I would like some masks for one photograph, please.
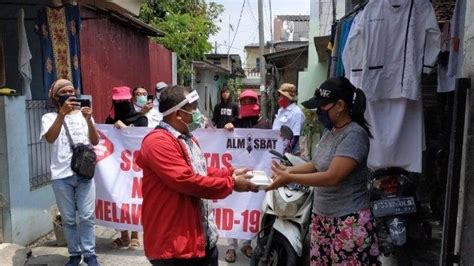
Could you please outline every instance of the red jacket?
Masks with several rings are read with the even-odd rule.
[[[142,222],[144,230],[144,244],[145,254],[148,259],[193,258],[205,256],[205,238],[202,226],[200,199],[223,199],[233,192],[234,181],[231,176],[233,169],[222,168],[224,169],[208,168],[208,176],[202,176],[195,173],[192,167],[190,158],[184,143],[175,138],[171,133],[164,129],[156,129],[149,133],[143,141],[137,162],[143,169],[143,181],[142,190],[143,194],[142,215]]]

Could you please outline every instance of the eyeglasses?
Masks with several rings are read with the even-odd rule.
[[[148,96],[148,93],[146,92],[136,92],[134,95],[135,97],[140,96]]]

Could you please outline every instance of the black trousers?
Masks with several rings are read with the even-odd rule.
[[[218,250],[216,245],[214,248],[210,249],[206,249],[206,256],[202,258],[180,259],[174,259],[154,260],[150,260],[150,263],[154,266],[191,266],[189,265],[198,266],[218,266]]]

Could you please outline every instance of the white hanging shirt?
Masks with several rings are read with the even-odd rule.
[[[367,166],[373,170],[390,167],[400,167],[408,171],[413,172],[421,173],[422,169],[422,153],[425,148],[425,139],[422,102],[402,98],[398,99],[389,99],[367,102],[366,117],[370,124],[370,129],[373,136],[370,140],[370,147]]]
[[[427,0],[371,0],[366,6],[356,17],[351,28],[346,45],[343,52],[343,63],[346,70],[346,77],[357,87],[361,88],[365,93],[369,101],[394,98],[405,98],[415,100],[421,100],[421,71],[429,72],[436,62],[440,49],[440,32],[432,4]]]
[[[50,145],[52,145],[51,154],[51,162],[50,167],[52,180],[65,178],[74,175],[73,171],[71,169],[72,149],[65,130],[64,125],[62,125],[61,130],[55,142]],[[75,144],[81,143],[90,145],[87,122],[80,111],[74,111],[63,118],[68,127],[72,139]],[[48,131],[54,122],[58,114],[54,112],[43,114],[41,128],[40,139],[43,139],[44,136]]]

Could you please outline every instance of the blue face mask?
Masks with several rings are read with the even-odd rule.
[[[144,107],[142,106],[146,105],[147,101],[148,101],[147,96],[141,95],[142,96],[137,96],[136,99],[136,104],[140,107]]]
[[[331,109],[335,106],[333,105],[332,107],[327,110],[324,110],[320,108],[318,108],[316,112],[318,121],[327,129],[330,130],[334,127],[333,123],[330,118],[328,113],[330,109]]]

